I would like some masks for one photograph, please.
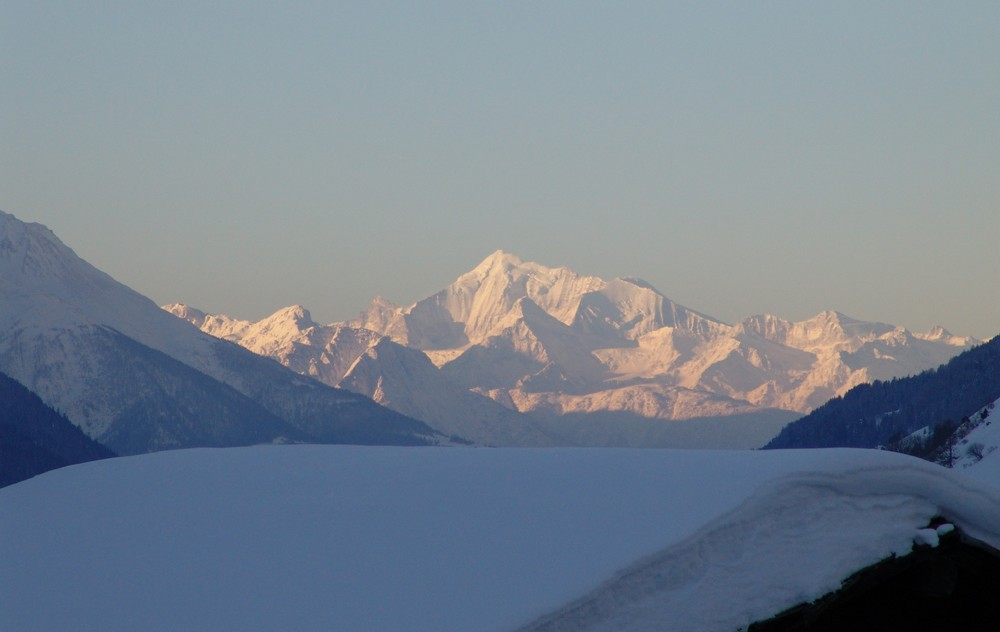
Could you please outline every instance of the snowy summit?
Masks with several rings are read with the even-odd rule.
[[[209,316],[180,304],[163,308],[204,330],[274,359],[294,370],[372,398],[397,411],[423,420],[439,431],[486,445],[544,446],[549,445],[744,448],[761,447],[792,419],[861,383],[909,375],[937,366],[977,342],[937,328],[923,335],[889,324],[860,321],[831,310],[797,323],[764,314],[730,325],[671,301],[649,283],[634,278],[602,279],[528,261],[498,250],[440,292],[404,308],[377,297],[356,321],[320,325],[300,306],[287,307],[254,324],[225,316]],[[487,426],[470,421],[469,407],[479,411],[475,418],[492,420]]]

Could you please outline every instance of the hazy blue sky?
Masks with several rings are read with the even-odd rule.
[[[542,263],[602,276],[640,276],[682,304],[730,322],[762,311],[797,320],[831,307],[861,319],[893,322],[921,331],[938,322],[958,333],[989,337],[1000,331],[1000,2],[409,2],[61,2],[0,0],[0,209],[49,226],[81,256],[160,303],[174,301],[254,319],[294,302],[306,305],[321,322],[353,317],[377,293],[404,305],[439,290],[498,247]]]

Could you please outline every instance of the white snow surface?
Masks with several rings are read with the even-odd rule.
[[[879,451],[841,450],[747,452],[593,449],[465,449],[332,446],[264,446],[249,448],[183,450],[95,462],[53,471],[0,491],[0,630],[263,630],[496,631],[520,629],[729,631],[835,589],[847,575],[893,553],[905,554],[933,515],[942,514],[973,536],[1000,547],[1000,489],[910,457]]]
[[[979,480],[1000,483],[1000,412],[997,407],[1000,399],[987,406],[987,416],[983,418],[981,409],[969,415],[978,424],[974,429],[962,438],[956,447],[956,460],[953,467]],[[974,445],[976,450],[970,450]]]

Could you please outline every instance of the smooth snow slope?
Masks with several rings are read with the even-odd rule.
[[[977,425],[974,429],[962,438],[955,448],[957,457],[953,467],[978,480],[1000,484],[1000,417],[997,413],[1000,400],[996,400],[985,408],[987,416],[983,418],[983,411],[977,411],[969,415]]]
[[[578,598],[604,604],[581,619],[573,606],[542,622],[554,629],[616,629],[729,630],[835,588],[846,575],[893,552],[906,553],[918,529],[941,512],[975,536],[1000,546],[1000,490],[913,458],[883,452],[852,450],[725,452],[647,450],[382,448],[347,446],[263,446],[165,452],[64,468],[0,490],[0,630],[262,630],[497,631],[518,629]],[[670,580],[623,587],[622,581],[651,568]]]

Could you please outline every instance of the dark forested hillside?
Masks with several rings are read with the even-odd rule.
[[[960,354],[942,366],[911,377],[857,386],[844,395],[833,399],[804,417],[789,424],[764,448],[875,447],[889,443],[926,426],[932,429],[945,422],[956,422],[1000,398],[1000,335],[990,341]]]
[[[50,470],[72,464],[116,456],[110,450],[86,436],[83,432],[64,417],[47,406],[33,393],[16,381],[0,372],[0,487],[12,484]]]

